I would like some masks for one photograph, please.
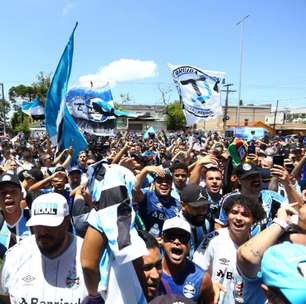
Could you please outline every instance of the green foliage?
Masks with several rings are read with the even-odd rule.
[[[24,114],[20,109],[15,112],[14,113],[11,119],[11,125],[13,130],[16,134],[19,132],[23,132],[27,137],[30,133],[30,120],[31,120],[29,116],[25,114]]]
[[[186,124],[186,120],[183,112],[181,104],[179,101],[174,101],[176,102],[171,103],[166,106],[166,112],[167,118],[166,116],[167,129],[175,131],[184,129]]]
[[[40,72],[36,77],[37,80],[30,85],[23,85],[23,84],[16,86],[11,87],[9,91],[9,97],[12,102],[16,102],[16,98],[21,98],[27,100],[32,100],[37,96],[39,96],[40,100],[44,103],[50,84],[51,80],[51,76],[50,74],[46,75],[42,72]]]

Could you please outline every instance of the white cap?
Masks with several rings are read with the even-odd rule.
[[[180,217],[177,216],[170,219],[165,220],[164,224],[163,225],[162,232],[163,232],[170,229],[180,229],[185,231],[191,234],[191,229],[190,225],[187,221]]]
[[[31,209],[31,217],[26,224],[26,226],[44,226],[55,227],[60,225],[64,221],[65,216],[69,215],[69,207],[66,199],[63,195],[56,193],[46,193],[48,194],[43,194],[39,196],[33,201]]]

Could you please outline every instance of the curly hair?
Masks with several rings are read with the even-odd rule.
[[[245,196],[241,194],[237,195],[235,195],[231,197],[228,197],[223,207],[224,211],[228,215],[233,206],[236,204],[240,205],[245,208],[249,210],[251,214],[255,221],[255,222],[259,222],[265,218],[266,214],[263,208],[261,203],[258,201]]]

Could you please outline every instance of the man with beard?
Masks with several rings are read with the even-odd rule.
[[[162,229],[163,222],[167,219],[171,218],[177,215],[179,207],[179,200],[177,200],[171,196],[171,188],[173,179],[170,171],[159,166],[145,166],[136,177],[136,181],[134,191],[133,201],[138,203],[138,211],[140,216],[144,223],[146,230],[156,237],[159,237]],[[154,190],[140,189],[148,173],[154,174]]]
[[[189,224],[191,228],[191,235],[190,258],[194,252],[206,235],[210,231],[210,227],[209,222],[206,217],[208,213],[210,203],[207,192],[204,188],[198,185],[192,184],[188,184],[183,190],[181,194],[181,210],[179,216],[186,220]]]
[[[82,243],[82,239],[69,233],[68,228],[70,223],[69,208],[66,200],[62,195],[55,193],[48,193],[40,196],[33,201],[30,220],[27,222],[27,226],[32,227],[34,235],[28,237],[8,251],[3,268],[1,280],[1,290],[2,298],[7,303],[45,303],[62,303],[66,302],[76,304],[81,302],[87,296],[87,291],[84,282],[82,270],[80,262],[80,252]]]
[[[162,267],[163,271],[162,276],[162,282],[169,287],[171,293],[182,295],[188,299],[195,301],[197,303],[213,303],[214,293],[210,275],[187,258],[188,252],[190,245],[190,225],[183,219],[179,217],[175,217],[165,221],[163,226],[162,241],[164,252],[164,256],[162,260]]]

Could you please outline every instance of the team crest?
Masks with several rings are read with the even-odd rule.
[[[75,270],[71,270],[73,271],[69,271],[67,276],[66,279],[66,285],[69,289],[70,288],[78,287],[80,283],[80,279],[77,275]]]
[[[183,290],[183,294],[186,298],[191,299],[195,296],[196,290],[195,291],[195,286],[192,282],[188,282],[184,285]]]
[[[179,66],[174,68],[172,72],[173,79],[177,88],[181,99],[183,103],[184,110],[196,116],[204,118],[208,117],[215,116],[217,111],[221,110],[220,101],[220,85],[224,77],[224,73],[216,72],[219,75],[213,75],[209,71],[205,71],[191,66]]]

